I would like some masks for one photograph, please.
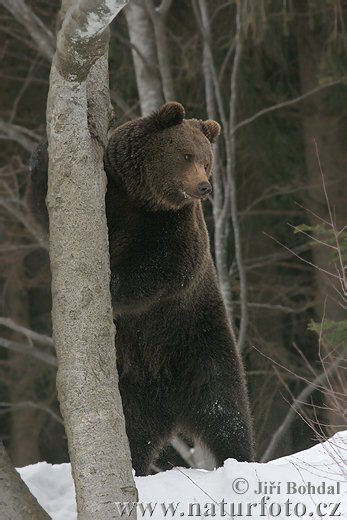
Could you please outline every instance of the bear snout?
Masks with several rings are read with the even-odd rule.
[[[199,183],[197,189],[199,196],[204,197],[205,197],[212,192],[212,187],[210,183],[206,181]]]

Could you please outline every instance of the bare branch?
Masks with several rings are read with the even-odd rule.
[[[0,337],[0,347],[6,348],[8,350],[25,354],[28,354],[52,366],[57,367],[57,361],[55,357],[34,347],[23,344],[22,343],[16,342]]]
[[[40,344],[44,346],[54,347],[53,341],[51,337],[38,333],[27,328],[14,322],[12,319],[8,318],[0,317],[0,325],[8,328],[23,335],[28,339],[36,343]]]
[[[53,35],[44,24],[33,12],[24,0],[0,0],[0,3],[13,15],[16,20],[26,28],[41,54],[51,61],[54,53],[55,43],[55,39]]]
[[[118,92],[114,90],[110,90],[110,95],[112,103],[114,103],[124,112],[123,116],[127,118],[134,118],[138,117],[138,113],[136,113],[136,108],[138,105],[133,106],[135,107],[130,107],[123,98]]]
[[[165,17],[167,14],[172,4],[172,0],[162,0],[160,5],[156,8],[156,11]]]
[[[289,252],[291,253],[303,262],[313,267],[321,272],[326,274],[334,278],[339,279],[341,278],[337,275],[318,266],[307,260],[285,245],[270,235],[265,232],[263,232],[264,235],[270,238]]]
[[[22,213],[20,209],[13,204],[7,199],[3,197],[0,197],[0,207],[2,207],[17,219],[31,235],[35,238],[38,245],[43,248],[47,250],[48,249],[48,245],[43,236],[41,231],[30,219],[26,214]]]
[[[46,413],[52,417],[55,421],[62,425],[64,425],[62,418],[47,406],[42,404],[31,401],[22,401],[18,402],[0,402],[0,408],[4,409],[3,413],[7,411],[12,411],[12,409],[23,409],[30,408],[42,411]]]
[[[287,432],[289,427],[297,415],[297,413],[306,403],[311,394],[329,380],[329,378],[339,367],[339,363],[343,360],[345,356],[344,354],[340,354],[329,367],[320,374],[302,390],[291,406],[291,407],[284,420],[280,426],[273,435],[268,447],[262,457],[260,462],[266,462],[270,460],[279,444]]]
[[[267,114],[271,112],[297,103],[304,99],[317,93],[327,88],[343,83],[347,78],[341,78],[338,80],[326,83],[307,92],[293,99],[282,102],[263,109],[246,119],[240,122],[234,126],[231,130],[231,134],[235,133],[241,128],[251,123],[260,117]]]
[[[20,126],[10,123],[8,123],[0,119],[0,139],[5,139],[14,141],[21,145],[24,149],[31,153],[41,138],[40,136],[24,127]]]
[[[337,253],[338,253],[340,271],[337,266],[335,266],[338,273],[342,292],[343,296],[347,296],[347,287],[346,268],[342,253],[342,248],[340,244],[340,235],[337,229],[336,224],[336,220],[333,216],[330,202],[328,194],[323,171],[318,148],[317,142],[318,141],[314,140],[316,154],[318,162],[320,172],[322,180],[322,184],[330,221],[330,224],[333,231]]]

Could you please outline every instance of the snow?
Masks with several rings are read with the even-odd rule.
[[[336,518],[347,519],[347,431],[337,434],[329,440],[302,452],[263,464],[257,463],[240,463],[231,459],[226,461],[223,468],[211,471],[176,468],[156,475],[135,478],[139,494],[138,518],[149,518],[160,520],[167,518],[210,518],[219,519],[230,518],[245,519],[290,518],[319,519]],[[69,464],[53,465],[43,462],[17,470],[32,492],[54,520],[77,520],[73,483]],[[115,516],[120,507],[115,502]],[[124,518],[128,518],[128,513],[123,513]]]
[[[80,39],[88,39],[93,37],[106,28],[123,8],[125,5],[125,0],[106,0],[98,6],[94,7],[95,11],[86,9],[84,13],[85,17],[84,23],[81,28],[77,29],[77,34]]]

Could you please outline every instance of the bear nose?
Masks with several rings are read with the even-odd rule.
[[[210,183],[205,181],[198,184],[198,191],[199,195],[204,196],[208,195],[212,191],[212,187]]]

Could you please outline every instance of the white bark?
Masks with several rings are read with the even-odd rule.
[[[236,23],[235,46],[235,52],[231,76],[229,110],[229,132],[226,149],[227,153],[227,188],[230,198],[230,209],[234,235],[235,255],[240,284],[240,294],[241,312],[239,332],[237,340],[239,350],[242,351],[246,345],[249,319],[248,306],[248,285],[246,272],[243,255],[240,224],[238,215],[237,198],[236,173],[236,138],[233,130],[236,125],[236,113],[238,97],[238,80],[242,47],[241,42],[241,8],[240,4],[236,3]]]
[[[160,74],[162,82],[162,85],[165,102],[172,101],[176,99],[171,71],[171,67],[169,57],[169,53],[166,30],[166,18],[171,4],[171,0],[165,0],[159,7],[155,8],[153,0],[146,0],[146,4],[149,15],[150,14],[152,21],[154,30],[157,53]]]
[[[245,344],[248,321],[248,306],[246,273],[243,261],[239,221],[237,211],[236,182],[236,146],[233,128],[236,123],[235,110],[237,103],[237,80],[241,52],[240,17],[240,6],[236,4],[236,20],[235,53],[231,77],[231,86],[229,106],[229,118],[225,107],[212,52],[210,22],[206,0],[197,0],[195,7],[196,16],[199,22],[203,37],[204,53],[203,64],[207,105],[210,117],[215,120],[218,111],[222,124],[222,133],[225,145],[226,162],[225,177],[221,175],[220,162],[217,149],[217,159],[214,180],[214,195],[213,206],[215,230],[215,249],[216,265],[222,294],[232,325],[234,321],[234,313],[230,283],[231,274],[229,266],[228,253],[229,224],[231,219],[234,233],[235,257],[240,279],[240,291],[241,313],[239,334],[237,339],[233,330],[233,340],[241,352]]]
[[[164,103],[164,99],[158,65],[155,36],[152,23],[144,2],[140,0],[132,0],[125,10],[130,40],[132,47],[132,51],[137,85],[141,108],[142,115],[147,115],[157,109]]]
[[[131,471],[131,459],[118,387],[111,303],[109,289],[109,270],[108,241],[104,202],[105,198],[106,179],[103,167],[103,155],[110,112],[107,65],[108,33],[104,30],[125,4],[127,0],[99,0],[92,3],[87,0],[76,1],[68,11],[71,0],[66,0],[62,6],[65,17],[58,37],[56,54],[52,65],[47,113],[49,148],[48,206],[50,221],[50,251],[53,305],[52,312],[53,336],[58,358],[57,388],[66,430],[76,492],[78,515],[83,520],[101,518],[106,520],[119,518],[115,501],[136,501],[136,491]]]
[[[2,520],[50,520],[49,516],[42,508],[30,492],[25,483],[21,480],[20,476],[13,466],[1,442],[0,443],[0,515]]]

